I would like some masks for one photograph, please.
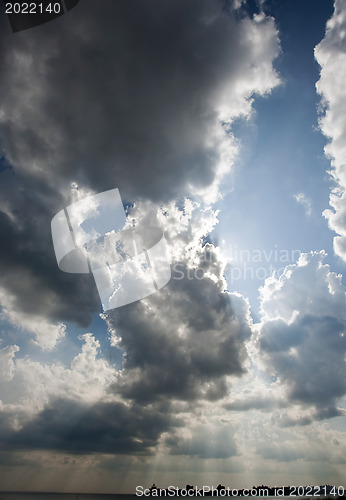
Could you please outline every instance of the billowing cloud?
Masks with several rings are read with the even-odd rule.
[[[2,243],[0,248],[1,292],[3,305],[8,311],[7,315],[16,324],[20,323],[31,330],[42,330],[44,316],[48,324],[60,324],[66,321],[75,321],[85,326],[91,321],[93,312],[99,308],[99,300],[91,275],[66,274],[59,270],[55,259],[50,226],[51,218],[54,214],[54,206],[56,202],[63,203],[63,198],[45,182],[37,181],[29,175],[18,178],[10,169],[2,173],[1,195],[0,228]],[[42,339],[43,345],[47,344],[43,333],[35,337]]]
[[[12,380],[14,374],[15,366],[13,360],[15,353],[19,350],[19,346],[13,345],[12,346],[8,346],[0,350],[0,374],[1,380],[8,381]]]
[[[124,202],[148,199],[157,204],[170,204],[189,196],[201,196],[210,201],[215,199],[222,176],[231,169],[237,147],[227,124],[239,116],[250,116],[255,95],[268,93],[279,82],[272,63],[279,51],[278,36],[273,19],[259,14],[252,19],[233,8],[223,9],[222,2],[206,1],[151,3],[149,10],[145,3],[105,0],[101,9],[91,0],[85,0],[67,15],[50,23],[13,35],[2,17],[1,39],[7,50],[2,52],[0,62],[1,75],[0,142],[7,168],[1,172],[2,181],[0,209],[0,270],[4,294],[11,303],[12,317],[25,313],[38,341],[46,348],[54,345],[54,334],[45,343],[35,324],[38,316],[46,317],[47,325],[59,325],[71,320],[86,327],[101,307],[92,276],[62,273],[56,265],[50,231],[50,222],[54,215],[70,203],[86,195],[118,187]]]
[[[346,22],[346,8],[343,0],[335,0],[334,4],[335,8],[333,16],[327,23],[325,38],[315,47],[315,57],[321,68],[320,78],[316,85],[317,92],[321,95],[323,112],[320,121],[320,128],[329,141],[325,148],[325,154],[331,161],[332,168],[330,172],[334,183],[330,196],[330,204],[331,208],[324,211],[325,216],[331,229],[338,233],[334,240],[334,249],[336,254],[346,261],[346,176],[345,172],[346,154],[345,136],[346,130],[346,121],[345,117],[346,107],[346,91],[344,83],[346,76],[346,40],[345,36]]]
[[[119,402],[106,403],[98,402],[96,406],[89,407],[75,401],[69,401],[65,399],[58,400],[52,403],[20,429],[15,432],[9,428],[3,425],[1,435],[2,449],[20,450],[33,449],[44,449],[69,452],[73,454],[88,453],[104,453],[129,454],[152,453],[161,433],[169,427],[174,420],[166,414],[162,416],[155,407],[152,411],[134,407],[130,408]]]
[[[125,453],[130,454],[151,453],[161,433],[179,424],[179,420],[168,411],[162,412],[156,407],[147,409],[123,402],[109,394],[109,386],[120,374],[103,359],[99,357],[100,345],[90,333],[82,336],[83,345],[81,351],[72,361],[69,367],[63,367],[60,363],[44,364],[25,359],[13,359],[18,350],[18,346],[10,346],[0,350],[0,366],[6,377],[2,377],[1,387],[2,399],[0,403],[1,425],[0,437],[2,450],[18,450],[43,449],[74,453]],[[3,386],[7,376],[8,385]]]
[[[245,371],[244,362],[247,358],[245,342],[251,335],[251,323],[249,305],[242,296],[228,293],[223,271],[225,266],[216,246],[205,242],[205,238],[217,222],[217,217],[213,210],[208,210],[187,200],[180,210],[173,204],[163,212],[155,213],[154,207],[135,208],[131,213],[138,223],[145,223],[149,217],[152,221],[156,216],[166,233],[173,259],[171,280],[160,292],[143,300],[104,314],[111,332],[116,332],[119,337],[119,345],[124,351],[124,369],[120,384],[113,389],[120,392],[124,397],[143,402],[155,401],[169,397],[188,401],[201,399],[216,400],[225,396],[228,391],[227,376],[241,376]]]
[[[243,363],[246,353],[244,342],[251,334],[250,326],[247,322],[247,307],[241,303],[244,299],[224,293],[211,279],[205,278],[201,280],[193,276],[193,270],[182,264],[179,269],[181,275],[173,275],[171,282],[161,293],[110,314],[108,320],[113,327],[113,320],[122,340],[120,345],[126,352],[124,366],[126,370],[123,377],[121,391],[124,396],[137,400],[149,401],[168,396],[175,398],[190,400],[202,398],[213,400],[222,398],[228,391],[226,375],[240,376],[244,371]]]
[[[43,350],[50,350],[54,348],[65,335],[65,325],[62,323],[58,323],[54,324],[36,314],[32,314],[29,312],[22,311],[18,312],[14,306],[15,298],[11,296],[9,290],[4,291],[0,289],[0,299],[2,306],[2,310],[0,314],[0,319],[8,321],[14,327],[26,331],[34,336],[34,340]]]
[[[260,326],[259,341],[260,350],[270,374],[278,379],[278,383],[285,389],[288,399],[291,403],[315,407],[316,411],[313,416],[317,419],[326,418],[343,414],[335,406],[339,398],[346,394],[345,360],[346,352],[346,299],[345,290],[341,282],[341,276],[331,272],[329,266],[323,263],[324,252],[318,252],[309,254],[302,254],[297,264],[287,266],[282,276],[269,278],[261,290],[263,319]]]
[[[20,426],[29,418],[42,411],[45,406],[55,400],[65,398],[72,401],[77,401],[84,405],[91,405],[104,398],[107,393],[107,387],[116,380],[118,373],[107,361],[100,356],[100,344],[91,333],[81,335],[80,340],[83,344],[81,350],[72,360],[68,367],[59,362],[47,363],[35,361],[27,357],[20,357],[21,352],[19,347],[15,345],[5,347],[1,349],[1,364],[3,375],[1,382],[1,397],[3,409],[15,415],[17,411],[21,418],[16,417]]]
[[[237,145],[228,125],[238,117],[250,117],[255,94],[266,95],[279,81],[272,64],[280,49],[274,20],[261,14],[250,18],[217,0],[152,2],[103,1],[102,10],[93,0],[84,0],[64,18],[14,36],[4,25],[0,35],[7,48],[0,61],[1,79],[0,135],[2,153],[9,168],[1,171],[0,257],[2,316],[12,329],[26,331],[42,349],[51,350],[67,341],[70,321],[86,327],[101,307],[92,276],[61,273],[56,264],[50,230],[51,217],[68,205],[87,195],[117,187],[135,224],[158,224],[164,231],[172,257],[172,280],[161,292],[103,315],[109,327],[110,342],[124,351],[121,369],[114,368],[101,356],[100,343],[90,331],[79,338],[84,343],[70,363],[36,361],[27,356],[14,343],[1,345],[0,368],[4,375],[1,385],[1,448],[8,451],[55,450],[59,453],[151,455],[160,445],[171,454],[211,459],[230,458],[238,453],[233,427],[223,423],[193,422],[196,411],[208,411],[229,395],[232,384],[247,372],[248,358],[246,343],[251,336],[250,305],[239,293],[228,293],[224,276],[225,264],[216,246],[207,241],[219,214],[209,206],[218,196],[221,179],[233,166]],[[206,430],[211,434],[208,442],[202,445],[198,435]]]
[[[171,282],[157,294],[102,315],[108,324],[111,344],[123,350],[123,362],[120,370],[109,364],[100,354],[100,344],[90,332],[79,337],[83,344],[80,353],[75,356],[68,367],[55,363],[46,365],[23,358],[14,359],[17,346],[8,347],[3,350],[3,368],[11,384],[3,387],[4,449],[31,450],[41,431],[40,448],[78,453],[101,453],[150,454],[160,442],[162,435],[166,435],[165,446],[170,453],[213,458],[233,456],[236,452],[232,429],[221,426],[218,431],[210,427],[211,438],[202,448],[198,443],[197,430],[192,427],[190,441],[186,442],[184,435],[175,430],[183,426],[189,430],[195,404],[207,408],[221,400],[228,394],[233,380],[242,376],[246,371],[247,354],[245,344],[251,335],[251,320],[248,302],[241,295],[227,292],[223,274],[224,264],[216,247],[204,240],[217,221],[217,213],[187,200],[180,209],[173,204],[163,212],[155,210],[155,206],[148,203],[134,207],[131,212],[137,224],[156,217],[167,232],[174,259]],[[95,438],[86,440],[87,433],[93,433]],[[186,418],[186,411],[190,412],[190,418]]]
[[[146,3],[105,0],[101,9],[91,0],[86,0],[61,20],[12,36],[3,28],[2,35],[6,40],[6,56],[2,61],[2,78],[1,135],[6,157],[16,170],[40,177],[64,192],[72,181],[90,186],[98,192],[117,186],[127,199],[143,197],[159,200],[176,198],[210,186],[219,174],[230,169],[233,152],[232,138],[221,123],[251,113],[252,95],[269,92],[279,81],[271,64],[278,53],[277,33],[272,19],[259,14],[252,20],[247,17],[237,20],[232,9],[222,9],[222,2],[206,0],[186,3],[170,0],[164,4],[156,0],[148,8]]]

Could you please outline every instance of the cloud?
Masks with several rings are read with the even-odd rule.
[[[297,264],[287,266],[281,278],[268,278],[261,290],[262,321],[259,327],[259,347],[269,373],[276,377],[285,390],[289,401],[306,407],[311,406],[316,408],[314,419],[330,418],[341,413],[335,407],[337,400],[346,394],[345,358],[346,352],[346,307],[345,289],[341,283],[341,276],[331,272],[328,264],[323,264],[324,251],[307,254],[302,254]]]
[[[64,190],[72,182],[87,184],[99,192],[117,186],[128,199],[143,197],[159,200],[175,198],[211,185],[219,173],[230,169],[233,146],[232,139],[220,122],[251,113],[252,95],[268,93],[279,81],[271,63],[278,53],[277,33],[272,19],[264,17],[236,19],[232,10],[222,10],[222,2],[192,1],[185,4],[170,0],[164,5],[157,0],[148,9],[145,3],[136,2],[136,10],[125,1],[115,2],[106,0],[101,10],[92,0],[84,0],[83,4],[63,19],[14,36],[5,32],[7,52],[1,70],[7,75],[2,81],[2,121],[1,134],[7,158],[16,169],[50,180],[54,176],[56,188]]]
[[[100,356],[100,344],[91,333],[82,335],[79,340],[83,342],[81,350],[66,367],[59,361],[47,363],[36,361],[27,356],[22,357],[16,356],[17,351],[21,352],[17,345],[11,345],[1,350],[1,364],[3,375],[0,387],[1,391],[2,409],[5,413],[10,414],[20,427],[44,409],[45,405],[49,405],[57,399],[67,399],[89,406],[106,397],[108,386],[116,380],[118,373],[107,361]]]
[[[65,335],[66,326],[62,323],[54,324],[37,315],[22,311],[18,312],[14,307],[15,301],[15,297],[10,295],[8,291],[0,288],[0,299],[2,306],[2,310],[0,314],[0,319],[8,321],[14,327],[28,332],[34,335],[34,342],[40,346],[44,350],[52,350]]]
[[[241,295],[228,293],[224,274],[225,264],[217,248],[204,240],[217,222],[217,213],[189,200],[185,200],[180,209],[173,203],[163,211],[157,210],[153,204],[138,204],[129,214],[139,224],[145,225],[156,220],[166,233],[172,256],[172,279],[160,292],[140,301],[109,312],[103,315],[107,322],[114,342],[114,331],[119,338],[118,345],[124,352],[122,377],[112,391],[142,404],[170,399],[190,402],[196,400],[216,401],[224,397],[229,389],[228,376],[241,377],[246,371],[244,363],[247,358],[245,342],[251,335],[251,322],[249,304]]]
[[[42,341],[42,345],[50,344],[42,330],[44,322],[48,325],[73,320],[85,326],[91,321],[92,315],[99,307],[99,300],[91,275],[70,275],[59,270],[55,259],[50,227],[51,218],[54,214],[54,203],[63,204],[64,200],[54,189],[45,183],[34,179],[30,176],[20,176],[19,180],[12,171],[8,170],[2,174],[2,190],[0,218],[0,230],[2,242],[0,249],[1,297],[4,306],[16,324],[24,322],[23,327],[42,332],[35,339]],[[46,333],[47,338],[51,336],[48,327]]]
[[[71,321],[86,327],[101,307],[92,276],[61,273],[56,264],[51,238],[50,222],[57,212],[84,195],[118,187],[125,202],[149,199],[158,206],[171,204],[188,197],[202,196],[210,201],[216,197],[221,179],[232,167],[237,147],[227,124],[237,117],[251,115],[254,95],[268,93],[279,81],[272,64],[279,50],[278,35],[273,19],[262,15],[252,18],[222,8],[222,2],[205,0],[185,3],[170,0],[164,4],[156,0],[147,8],[146,3],[136,1],[136,10],[125,1],[104,0],[101,10],[92,0],[85,0],[66,16],[53,22],[13,35],[2,17],[1,39],[6,49],[0,56],[1,83],[0,142],[7,168],[1,172],[2,181],[0,209],[0,270],[4,295],[16,317],[26,313],[32,330],[44,349],[54,345],[53,333],[45,339],[42,330]],[[40,325],[34,325],[38,316],[47,319]]]
[[[339,408],[335,408],[335,406],[327,406],[313,411],[309,410],[301,411],[297,412],[296,410],[292,412],[287,411],[283,412],[279,415],[274,415],[273,421],[278,425],[282,427],[303,426],[308,426],[314,422],[346,415],[346,410]]]
[[[310,199],[303,193],[299,193],[294,195],[295,200],[304,207],[305,214],[307,217],[311,215],[312,209],[312,203]]]
[[[75,356],[68,369],[57,363],[45,365],[26,358],[13,360],[16,350],[15,346],[4,350],[4,369],[11,383],[3,391],[4,433],[4,448],[21,450],[33,448],[40,428],[43,433],[38,447],[84,453],[110,453],[112,445],[115,453],[151,453],[151,447],[157,446],[162,433],[169,433],[180,424],[179,415],[194,402],[213,404],[228,394],[232,379],[241,377],[246,372],[245,363],[247,357],[245,342],[251,335],[251,323],[249,305],[241,295],[228,293],[223,275],[224,265],[216,248],[202,238],[217,221],[212,210],[207,212],[196,204],[186,203],[185,208],[177,209],[174,204],[162,215],[164,223],[177,229],[179,238],[172,237],[172,253],[181,260],[176,261],[171,282],[161,292],[103,315],[108,324],[111,342],[124,351],[122,370],[117,370],[100,356],[100,344],[90,332],[79,337],[83,344],[80,353]],[[96,419],[100,419],[103,412],[110,417],[109,427],[103,422],[102,432],[111,436],[109,445],[101,442],[106,439],[97,434],[95,439],[83,445],[85,438],[78,429],[82,421],[87,433],[95,427]],[[146,423],[140,432],[140,422],[132,422],[133,418],[147,415],[152,427],[155,423],[154,414],[160,415],[156,428],[148,432]],[[118,414],[121,421],[128,420],[128,438],[120,439],[121,428],[110,421]],[[140,207],[132,212],[138,219],[154,212],[154,208],[145,205],[143,212]],[[174,454],[185,453],[183,443],[175,446]],[[75,441],[69,436],[69,446],[62,437],[76,434]],[[208,213],[204,225],[199,223],[203,213]],[[129,431],[136,428],[141,435]],[[61,411],[66,415],[66,419],[61,419]],[[22,404],[14,403],[20,397]],[[209,452],[216,457],[216,450]],[[234,449],[228,446],[228,454]]]
[[[128,402],[123,402],[110,394],[109,387],[120,374],[103,359],[99,357],[100,345],[91,333],[81,336],[82,348],[67,368],[58,363],[42,364],[26,358],[14,359],[15,353],[19,350],[17,346],[9,346],[0,351],[0,365],[4,375],[1,385],[2,401],[0,405],[1,431],[0,435],[1,447],[3,451],[43,449],[85,454],[92,453],[124,453],[131,454],[152,453],[162,432],[179,425],[179,419],[166,408],[162,412],[159,407],[144,408]],[[5,380],[9,383],[4,387]]]
[[[330,470],[326,471],[326,477],[336,473],[338,466],[344,462],[342,455],[343,450],[338,448],[338,439],[343,440],[343,432],[332,429],[328,423],[313,422],[308,425],[289,427],[277,427],[273,419],[266,423],[263,418],[259,417],[253,421],[253,427],[257,426],[258,432],[250,432],[249,439],[249,445],[255,446],[257,454],[257,460],[269,460],[266,463],[268,467],[273,467],[272,472],[283,471],[284,475],[295,469],[297,460],[308,465],[309,470],[313,471],[314,467],[322,466],[322,471],[326,464],[330,464]],[[282,469],[280,462],[285,465]],[[292,461],[292,469],[289,468]],[[322,485],[324,480],[321,480]]]
[[[19,349],[19,347],[15,345],[11,346],[8,346],[0,350],[0,374],[1,380],[8,381],[12,380],[14,373],[15,367],[13,361],[15,354]]]
[[[290,402],[286,409],[274,409],[271,414],[249,410],[246,416],[242,413],[238,415],[231,413],[233,434],[237,444],[239,455],[238,461],[242,461],[248,470],[252,470],[252,480],[258,484],[274,484],[273,477],[275,477],[276,484],[285,484],[285,478],[292,475],[299,475],[302,467],[309,471],[309,483],[314,484],[327,484],[328,477],[332,476],[342,482],[343,474],[342,469],[344,460],[342,456],[344,445],[344,431],[333,428],[333,422],[323,421],[316,419],[302,419],[310,413],[307,408],[303,409]],[[329,464],[329,469],[325,470],[326,464]],[[297,479],[293,484],[299,484]]]
[[[293,459],[325,463],[337,468],[345,457],[342,433],[331,430],[324,420],[345,415],[338,405],[346,390],[344,370],[345,292],[339,277],[323,264],[323,254],[302,255],[298,263],[287,267],[281,277],[267,279],[261,293],[262,323],[253,326],[248,302],[237,293],[228,293],[224,276],[225,262],[209,236],[218,221],[218,213],[209,206],[220,192],[222,179],[232,167],[238,149],[228,124],[238,117],[250,117],[256,94],[264,95],[279,83],[271,62],[279,52],[278,34],[273,19],[260,14],[251,19],[214,1],[164,2],[138,3],[103,1],[103,9],[90,0],[85,0],[63,19],[14,36],[1,25],[0,35],[7,51],[0,54],[2,104],[0,110],[1,145],[5,159],[1,164],[0,262],[2,314],[12,330],[13,343],[1,345],[0,461],[20,464],[37,455],[39,465],[49,458],[69,465],[88,456],[87,476],[96,460],[107,463],[118,453],[121,470],[157,467],[169,467],[174,461],[200,468],[201,460],[221,462],[228,476],[233,457],[243,457],[244,468],[254,471],[259,467],[276,472],[282,463],[284,477]],[[58,342],[66,347],[71,320],[86,327],[101,307],[92,277],[59,272],[55,259],[50,232],[50,221],[57,212],[80,197],[118,187],[135,224],[156,224],[164,230],[172,255],[172,280],[161,292],[102,316],[108,322],[110,343],[124,350],[122,367],[118,370],[102,357],[101,342],[90,330],[79,338],[82,343],[79,353],[66,366],[54,358]],[[15,337],[18,329],[24,330],[43,348],[52,350],[50,362],[30,358]],[[300,193],[297,201],[307,205]]]
[[[244,369],[240,364],[246,353],[242,343],[250,334],[247,316],[243,319],[240,313],[248,313],[244,299],[238,297],[230,321],[226,322],[230,305],[218,298],[218,285],[206,279],[199,295],[195,295],[197,283],[191,288],[184,283],[181,299],[174,288],[169,292],[180,318],[180,324],[173,320],[172,312],[165,316],[166,326],[162,319],[150,335],[147,314],[159,317],[160,309],[155,307],[165,301],[146,302],[143,314],[128,316],[142,320],[128,322],[126,332],[122,327],[129,306],[119,309],[124,313],[116,325],[122,334],[121,345],[127,350],[123,369],[118,371],[99,356],[100,344],[90,332],[81,336],[82,348],[67,368],[58,363],[44,364],[25,358],[14,359],[18,346],[10,346],[0,351],[2,370],[9,385],[2,383],[1,428],[0,438],[2,450],[19,451],[38,449],[77,454],[101,453],[128,454],[152,454],[159,444],[162,435],[168,436],[166,445],[173,455],[188,454],[208,458],[224,458],[236,454],[236,446],[229,429],[222,426],[217,430],[211,425],[209,439],[199,444],[199,430],[192,427],[192,439],[186,443],[175,429],[183,426],[188,429],[191,422],[180,418],[196,398],[213,405],[228,392],[226,375],[240,376]],[[208,286],[210,310],[197,303]],[[195,307],[195,313],[188,317],[188,307]],[[188,406],[181,406],[178,401],[185,401]],[[138,307],[133,313],[142,313]],[[163,330],[169,324],[170,331]],[[190,406],[190,410],[194,414],[195,408]],[[134,324],[136,329],[128,330]],[[217,296],[210,302],[212,295]]]
[[[160,434],[174,422],[174,418],[159,413],[156,408],[154,410],[132,407],[116,402],[109,403],[101,402],[92,407],[84,405],[80,402],[63,399],[58,399],[46,407],[34,418],[19,430],[14,432],[3,426],[0,438],[3,450],[8,449],[13,450],[44,449],[68,452],[73,454],[98,453],[136,454],[141,453],[152,453]]]
[[[320,78],[316,85],[317,92],[322,96],[322,111],[320,119],[320,129],[329,140],[325,148],[325,154],[331,161],[332,168],[330,172],[334,185],[330,195],[330,204],[331,208],[324,211],[324,215],[328,221],[329,227],[338,234],[334,239],[334,252],[346,261],[346,181],[345,168],[346,148],[344,138],[346,130],[346,121],[345,117],[346,107],[346,92],[344,83],[346,76],[346,44],[345,31],[346,27],[345,4],[340,0],[334,0],[334,14],[327,23],[325,37],[315,48],[315,58],[321,67]]]
[[[14,330],[23,329],[45,350],[53,349],[69,335],[69,321],[86,327],[101,307],[92,276],[62,273],[56,265],[49,224],[56,213],[83,196],[118,187],[135,224],[157,224],[164,230],[172,255],[172,280],[160,293],[106,314],[111,343],[124,350],[122,367],[118,371],[102,358],[100,343],[90,331],[79,338],[84,344],[69,366],[33,360],[13,344],[1,351],[1,365],[6,381],[1,386],[2,450],[55,450],[68,453],[150,454],[168,438],[171,453],[210,458],[230,457],[238,452],[231,430],[217,423],[208,447],[198,442],[198,433],[207,427],[194,427],[184,414],[199,405],[210,408],[226,397],[234,380],[246,374],[247,352],[245,344],[252,334],[249,304],[240,294],[227,292],[222,258],[218,249],[206,240],[217,222],[217,213],[209,206],[218,196],[221,179],[232,168],[237,148],[228,124],[238,117],[250,117],[255,94],[264,95],[280,82],[271,64],[279,51],[278,35],[273,19],[262,15],[251,18],[224,8],[221,1],[166,2],[136,3],[104,1],[101,9],[92,0],[85,0],[63,19],[14,35],[4,28],[0,32],[7,51],[0,54],[1,84],[0,132],[2,152],[10,168],[1,171],[0,263],[3,316]],[[177,430],[184,426],[192,429],[187,440]]]
[[[123,453],[131,454],[152,453],[164,434],[170,439],[180,438],[168,446],[173,454],[186,454],[187,446],[198,455],[213,458],[234,455],[236,447],[228,430],[222,440],[223,429],[213,434],[212,449],[198,446],[196,432],[191,443],[185,444],[174,430],[183,425],[190,428],[190,421],[180,420],[186,411],[195,412],[194,405],[213,405],[228,394],[232,380],[241,377],[246,371],[247,354],[245,342],[251,335],[251,322],[249,304],[241,295],[228,293],[223,273],[225,265],[217,248],[204,240],[217,222],[217,213],[187,199],[179,209],[174,202],[162,212],[149,202],[136,204],[129,213],[138,224],[157,220],[167,233],[173,258],[171,282],[157,294],[102,315],[108,324],[111,343],[124,351],[121,370],[114,369],[100,354],[100,342],[90,333],[79,336],[83,347],[67,368],[58,363],[45,364],[25,358],[14,359],[16,347],[6,348],[3,365],[10,383],[3,390],[3,445],[5,449],[25,450],[38,448],[80,453]],[[96,440],[85,437],[92,431]],[[99,431],[97,421],[101,422]]]
[[[178,264],[170,282],[161,292],[141,301],[107,314],[107,320],[111,330],[115,329],[121,338],[120,346],[125,351],[124,364],[124,372],[120,387],[115,385],[114,390],[119,390],[123,396],[142,403],[169,398],[174,398],[189,401],[198,399],[217,400],[225,396],[228,391],[227,376],[239,377],[245,372],[244,361],[247,356],[244,342],[251,336],[251,324],[248,305],[243,297],[225,292],[221,278],[217,281],[203,274],[208,272],[208,266],[204,261],[205,269],[198,266],[189,268],[182,260]],[[211,260],[211,267],[215,266]]]

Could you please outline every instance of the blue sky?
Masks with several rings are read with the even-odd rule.
[[[335,272],[343,272],[344,266],[333,254],[333,233],[328,227],[327,221],[321,215],[328,203],[332,181],[327,173],[331,163],[325,158],[323,148],[327,141],[318,127],[318,107],[320,99],[315,90],[315,84],[319,77],[319,67],[313,56],[314,47],[323,37],[326,22],[333,12],[333,2],[265,2],[265,9],[268,14],[273,15],[280,30],[281,52],[274,64],[280,75],[282,83],[267,96],[255,98],[253,117],[247,121],[239,119],[232,128],[234,135],[241,140],[239,159],[231,181],[232,190],[219,205],[221,210],[220,224],[216,228],[217,237],[225,240],[225,246],[241,258],[249,261],[245,249],[251,249],[252,258],[255,250],[261,252],[264,262],[271,255],[270,263],[274,268],[281,269],[280,257],[284,258],[286,252],[295,259],[298,251],[306,252],[325,249],[328,254],[326,261],[333,266]],[[251,272],[243,269],[242,276],[247,275],[246,283],[237,279],[239,273],[233,272],[238,287],[251,299],[255,315],[258,311],[258,287],[262,284],[260,279],[252,283]],[[302,192],[312,207],[297,202],[295,196]],[[264,271],[256,271],[259,277],[264,276]],[[264,266],[253,262],[256,268]]]
[[[136,485],[231,485],[237,489],[258,484],[344,484],[346,392],[346,293],[345,289],[346,237],[346,178],[345,173],[346,95],[343,83],[346,75],[345,6],[341,0],[318,2],[176,0],[128,2],[81,0],[69,13],[43,25],[13,34],[4,12],[0,18],[0,90],[3,97],[0,107],[0,335],[0,489],[41,491],[134,492]],[[66,273],[59,269],[52,242],[51,219],[63,209],[85,199],[91,207],[96,194],[118,188],[130,223],[138,230],[154,225],[163,230],[171,256],[171,281],[159,291],[139,301],[103,312],[93,274]]]

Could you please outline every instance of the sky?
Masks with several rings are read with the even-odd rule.
[[[346,141],[346,4],[341,0],[258,0],[117,0],[81,0],[71,11],[45,24],[14,33],[1,5],[0,19],[0,490],[131,493],[139,486],[219,485],[246,488],[255,484],[282,485],[328,484],[345,487],[346,427]],[[104,312],[92,273],[67,273],[58,268],[50,226],[54,216],[75,202],[118,188],[128,220],[136,228],[159,227],[164,233],[171,260],[171,279],[166,286],[142,299]]]

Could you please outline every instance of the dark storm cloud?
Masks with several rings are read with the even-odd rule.
[[[308,425],[311,421],[330,418],[340,415],[340,411],[337,407],[338,400],[346,394],[345,358],[346,354],[346,317],[345,313],[346,299],[345,289],[341,281],[341,276],[330,271],[330,267],[323,263],[325,251],[301,254],[297,264],[288,266],[280,278],[272,278],[267,281],[261,291],[263,316],[258,343],[261,357],[266,363],[268,372],[276,378],[276,385],[281,384],[285,391],[288,404],[300,406],[305,412],[309,409],[309,414],[290,416],[282,420],[281,425]]]
[[[137,0],[104,1],[84,0],[65,16],[32,29],[13,34],[5,17],[0,17],[0,70],[1,74],[0,143],[5,161],[14,168],[1,171],[0,226],[2,287],[12,295],[19,310],[29,309],[34,314],[46,314],[50,319],[73,320],[85,325],[101,307],[91,276],[66,275],[58,270],[52,248],[50,222],[53,216],[71,201],[71,181],[97,192],[118,187],[124,200],[146,197],[156,201],[180,197],[199,187],[209,185],[214,179],[226,136],[219,122],[218,106],[225,106],[230,115],[242,113],[244,104],[254,91],[264,92],[277,83],[270,64],[277,51],[277,35],[271,20],[254,23],[248,19],[236,20],[232,9],[224,10],[221,1],[210,0],[190,1],[174,0],[145,2]],[[262,31],[263,45],[253,41]],[[10,182],[2,176],[13,177]]]
[[[99,403],[92,407],[74,401],[59,399],[47,407],[32,420],[24,425],[20,430],[14,431],[9,425],[3,426],[0,435],[2,450],[16,450],[37,449],[58,450],[73,453],[91,453],[96,452],[103,453],[134,454],[151,453],[161,433],[172,427],[181,425],[177,418],[160,412],[159,408],[151,409],[139,408],[135,406],[129,407],[120,403]]]
[[[314,405],[318,408],[325,407],[329,408],[339,398],[346,394],[346,381],[345,368],[346,340],[344,334],[346,325],[335,318],[327,316],[319,317],[304,315],[291,324],[278,331],[276,322],[266,324],[262,331],[263,336],[260,341],[262,352],[268,356],[268,362],[274,371],[279,374],[281,380],[288,384],[290,401],[300,402],[309,405]],[[332,415],[328,411],[318,414],[327,418]],[[298,333],[301,338],[298,343]]]
[[[127,198],[142,196],[154,199],[165,199],[186,194],[188,185],[207,186],[213,180],[220,155],[218,138],[212,137],[218,118],[216,108],[226,83],[248,77],[249,68],[255,68],[261,56],[254,48],[252,40],[244,36],[244,25],[234,19],[231,8],[227,14],[222,8],[222,2],[215,0],[187,1],[175,0],[143,2],[138,0],[105,0],[101,3],[85,0],[66,16],[34,29],[14,35],[5,29],[1,36],[6,48],[1,66],[4,120],[0,129],[6,156],[18,168],[26,170],[36,166],[66,187],[71,180],[88,184],[98,191],[117,186]],[[227,100],[231,103],[237,90],[235,85]],[[277,48],[273,29],[273,56]],[[257,91],[255,81],[252,92]],[[251,85],[246,94],[251,95]]]
[[[53,320],[74,320],[85,326],[89,323],[93,312],[98,311],[100,304],[91,275],[67,274],[60,271],[57,266],[53,248],[50,226],[52,217],[60,204],[64,202],[63,198],[50,186],[39,179],[34,180],[29,176],[17,178],[10,169],[2,174],[2,187],[4,194],[10,196],[10,203],[1,198],[5,205],[4,211],[0,211],[0,262],[1,288],[6,289],[6,293],[15,298],[15,302],[11,304],[14,309],[49,317]]]
[[[124,364],[124,375],[121,385],[113,388],[125,397],[144,402],[170,397],[189,401],[201,398],[211,401],[217,400],[225,396],[230,388],[226,380],[227,375],[240,376],[245,372],[243,361],[247,358],[244,343],[249,337],[251,332],[245,313],[245,300],[223,293],[221,285],[205,277],[201,280],[190,275],[186,265],[181,264],[180,272],[184,271],[183,280],[181,274],[173,275],[171,281],[161,292],[148,298],[144,301],[129,305],[109,313],[108,320],[122,338],[121,346],[126,353]],[[238,299],[240,304],[236,309],[235,304]]]

